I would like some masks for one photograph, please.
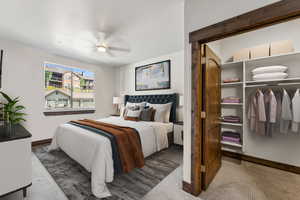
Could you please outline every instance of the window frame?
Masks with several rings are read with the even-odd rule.
[[[44,108],[43,114],[46,116],[52,116],[65,115],[84,114],[91,114],[96,112],[96,105],[94,105],[94,108],[72,108],[73,104],[73,99],[71,98],[70,104],[71,108],[61,108],[47,109],[45,105]],[[94,73],[95,76],[95,72],[92,70],[68,65],[45,61],[43,64],[43,75],[44,91],[45,89],[45,85],[46,81],[45,74],[46,65],[49,64],[59,65],[65,67],[78,69],[87,70]],[[94,78],[94,101],[96,104],[95,86],[96,88],[96,81]],[[45,94],[44,96],[44,103],[46,103]],[[74,88],[73,87],[71,90],[72,94],[74,90]],[[71,82],[73,82],[73,78],[71,76]]]

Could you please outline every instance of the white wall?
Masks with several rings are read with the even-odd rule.
[[[117,75],[117,84],[116,91],[120,96],[128,94],[129,95],[133,95],[156,94],[160,94],[177,93],[180,95],[184,94],[184,51],[180,51],[171,54],[165,55],[155,58],[148,59],[143,61],[124,66],[121,67],[116,71]],[[157,62],[167,60],[169,59],[171,60],[171,89],[164,90],[144,91],[135,91],[135,69],[136,67]],[[182,108],[177,108],[177,116],[178,120],[183,120],[183,115]]]
[[[69,121],[73,119],[84,118],[97,118],[105,116],[113,112],[112,99],[115,89],[115,80],[114,74],[115,70],[108,67],[103,67],[85,63],[49,54],[42,50],[11,41],[0,39],[0,48],[4,50],[2,84],[2,89],[0,89],[13,97],[20,96],[21,98],[21,104],[25,106],[27,115],[26,117],[27,121],[23,124],[33,135],[33,141],[51,138],[55,130],[58,125]],[[57,116],[44,116],[43,112],[45,103],[44,96],[44,77],[43,64],[45,61],[83,68],[96,72],[96,114],[77,115]]]
[[[188,37],[189,33],[193,31],[204,27],[224,20],[244,13],[252,10],[266,5],[277,1],[279,0],[252,0],[250,1],[232,0],[221,1],[217,0],[186,0],[185,3],[185,81],[185,102],[188,102],[185,106],[184,117],[185,118],[184,131],[185,135],[184,136],[184,156],[183,177],[184,181],[191,183],[191,116],[191,52],[191,47],[188,41]]]

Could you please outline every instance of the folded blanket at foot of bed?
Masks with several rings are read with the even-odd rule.
[[[72,124],[94,132],[108,138],[111,141],[113,154],[114,166],[115,173],[125,172],[126,173],[130,172],[133,168],[140,168],[144,166],[144,156],[142,150],[141,142],[139,134],[135,129],[127,127],[118,126],[111,124],[101,122],[92,120],[84,119],[86,120],[78,120],[69,122]]]

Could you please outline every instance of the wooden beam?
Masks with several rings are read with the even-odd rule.
[[[277,2],[255,10],[246,13],[232,18],[198,30],[190,33],[189,37],[190,43],[197,41],[203,44],[235,35],[255,30],[264,27],[283,22],[295,18],[300,17],[300,0],[283,0],[278,2]]]
[[[182,188],[185,192],[190,193],[192,193],[192,188],[191,184],[188,183],[184,181],[182,181]]]
[[[33,141],[32,143],[32,147],[40,145],[49,144],[52,142],[52,139],[43,139],[45,140]]]
[[[240,160],[246,161],[262,165],[273,168],[298,174],[300,174],[300,167],[295,166],[277,162],[263,159],[243,154],[236,153],[227,151],[222,151],[222,155]]]
[[[202,149],[202,122],[201,118],[202,104],[202,76],[201,53],[201,46],[197,41],[192,44],[192,101],[192,114],[191,119],[192,117],[191,141],[192,139],[191,146],[191,182],[192,190],[191,194],[198,196],[201,192],[202,188],[201,187],[202,175],[201,177]]]

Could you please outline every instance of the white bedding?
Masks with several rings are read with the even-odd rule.
[[[87,171],[91,172],[92,191],[95,196],[99,198],[107,197],[111,195],[104,182],[112,182],[114,174],[112,152],[110,141],[105,137],[79,127],[68,124],[63,124],[58,127],[55,133],[51,144],[49,150],[61,149],[72,158],[83,166]],[[139,132],[141,140],[144,157],[146,157],[156,152],[168,147],[168,142],[167,133],[173,130],[173,123],[145,122],[141,121],[137,122],[125,120],[119,117],[110,117],[108,118],[97,120],[112,124],[134,128]]]

